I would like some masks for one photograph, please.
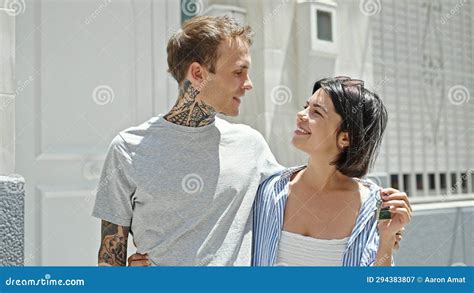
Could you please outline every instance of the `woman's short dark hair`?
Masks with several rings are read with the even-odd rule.
[[[366,175],[375,162],[387,122],[388,116],[386,109],[378,95],[364,88],[363,85],[359,86],[354,91],[354,86],[345,86],[345,82],[337,79],[327,78],[315,82],[313,89],[313,94],[318,90],[322,88],[331,98],[337,113],[342,117],[342,121],[337,131],[337,136],[342,132],[348,132],[350,142],[348,147],[344,148],[332,163],[343,174],[350,177],[362,177]]]

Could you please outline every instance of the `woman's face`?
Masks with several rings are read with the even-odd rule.
[[[342,120],[341,116],[336,113],[333,103],[330,97],[323,89],[319,89],[312,95],[306,103],[305,109],[297,113],[296,124],[296,129],[293,135],[292,142],[294,146],[310,155],[319,155],[328,156],[332,159],[339,154],[341,148],[348,145],[347,133],[342,133],[337,136],[337,131]]]

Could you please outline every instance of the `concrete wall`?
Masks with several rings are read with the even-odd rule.
[[[399,251],[394,254],[395,262],[397,266],[440,266],[463,265],[474,266],[474,207],[471,200],[471,206],[463,206],[462,202],[457,203],[454,207],[449,207],[449,203],[444,204],[444,209],[441,204],[430,205],[423,205],[415,206],[415,210],[413,216],[412,221],[405,231],[401,246]]]

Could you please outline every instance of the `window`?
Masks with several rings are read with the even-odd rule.
[[[318,54],[333,56],[337,54],[337,49],[336,44],[337,36],[334,34],[337,32],[336,27],[336,10],[337,4],[333,1],[329,1],[315,1],[310,5],[311,47],[312,51]]]
[[[416,186],[417,190],[423,190],[423,175],[421,174],[416,174]]]
[[[441,173],[440,176],[440,188],[444,190],[445,190],[447,185],[446,180],[446,175],[445,173]]]
[[[330,12],[321,10],[317,10],[317,38],[320,40],[328,41],[332,42],[333,40],[332,25],[332,15]]]
[[[469,173],[467,174],[471,174],[471,190],[474,191],[474,172],[471,171],[473,170],[469,170]]]
[[[468,178],[466,173],[461,173],[461,188],[462,188],[461,192],[463,193],[467,193],[467,182]]]
[[[391,184],[390,186],[395,189],[399,189],[399,183],[398,176],[397,174],[394,174],[390,175],[390,180]]]
[[[450,174],[451,178],[451,192],[454,193],[458,193],[458,188],[460,184],[460,181],[459,183],[456,177],[456,173],[452,173]]]
[[[408,174],[403,174],[403,178],[404,184],[403,191],[407,193],[407,194],[411,193],[411,176]]]
[[[431,190],[435,190],[436,186],[435,185],[435,174],[431,173],[428,176],[429,185],[429,189]]]

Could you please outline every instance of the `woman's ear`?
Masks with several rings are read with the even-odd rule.
[[[348,147],[350,143],[349,139],[349,135],[348,132],[344,131],[339,134],[337,144],[338,144],[338,148],[343,149]]]

